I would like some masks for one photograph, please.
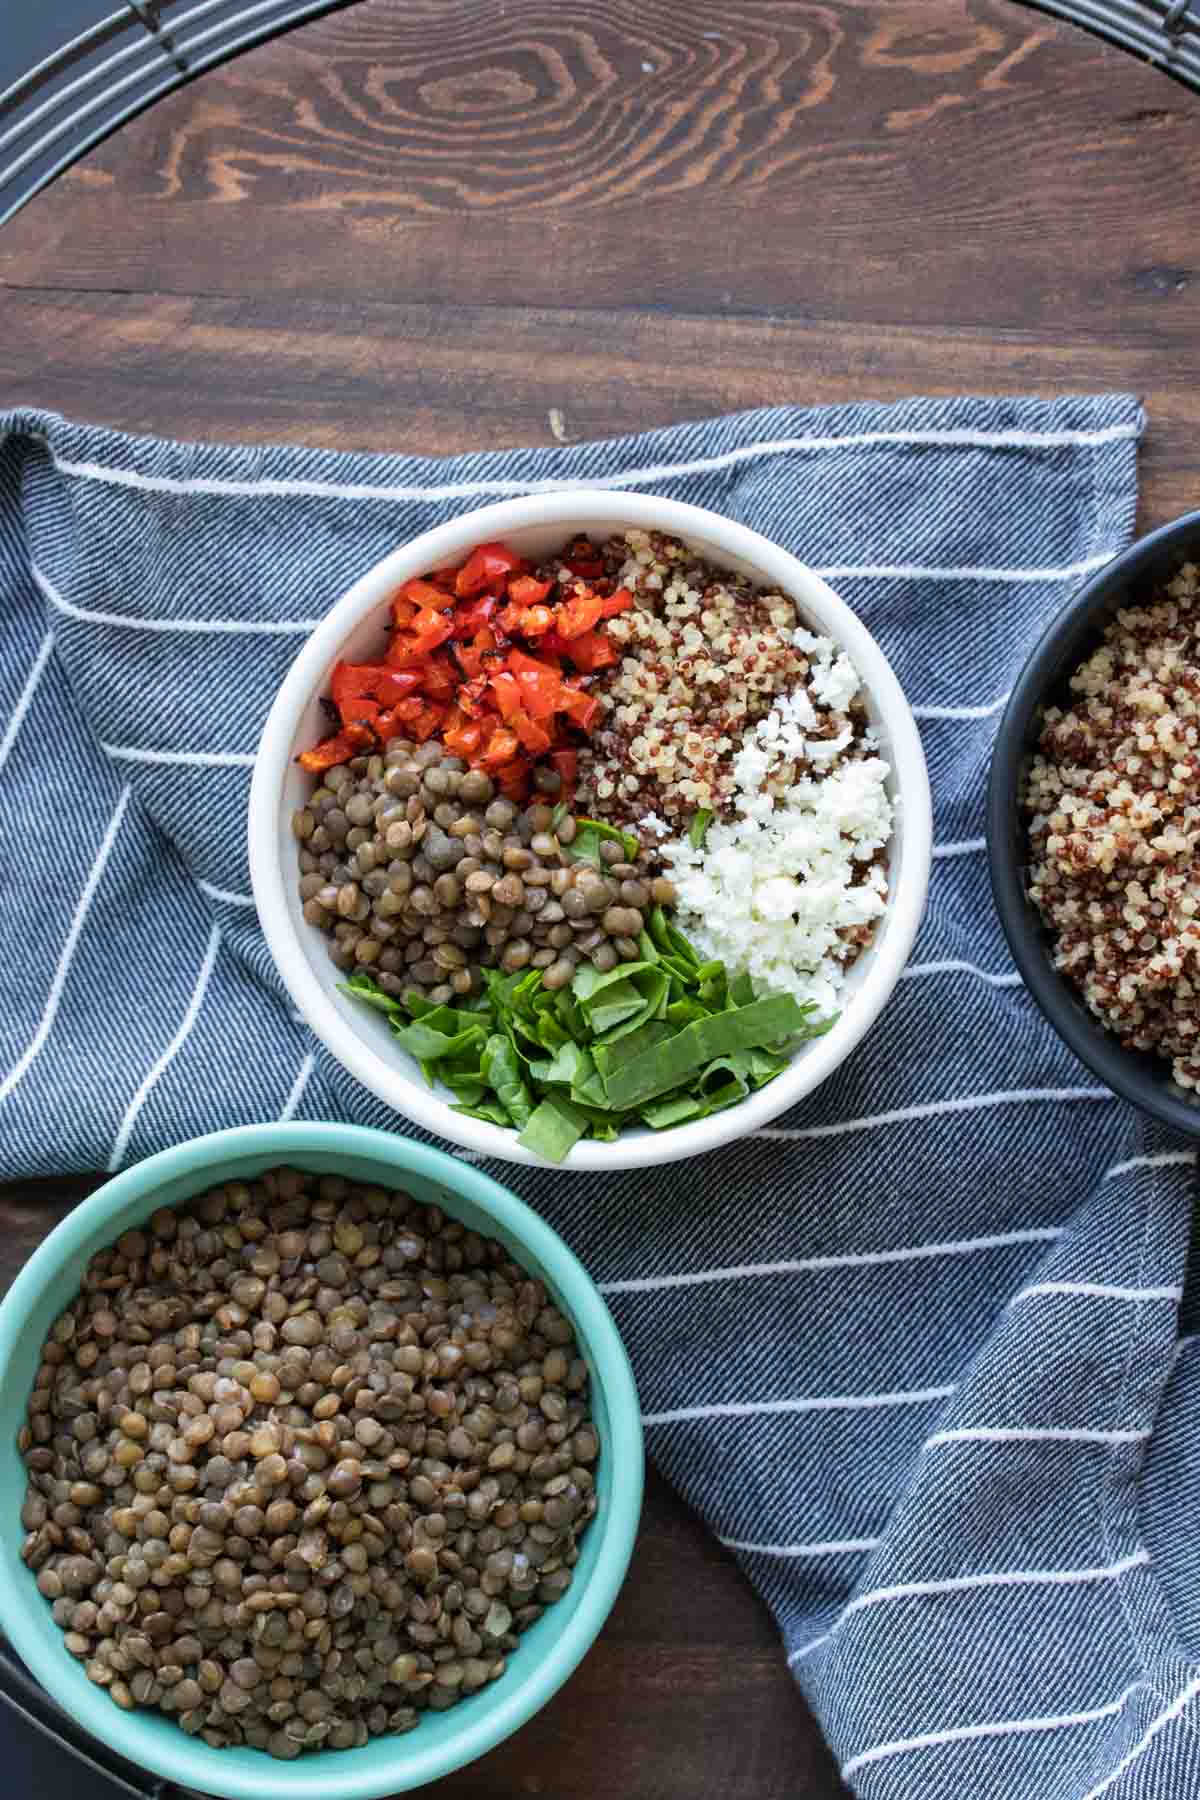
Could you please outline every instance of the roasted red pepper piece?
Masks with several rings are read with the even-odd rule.
[[[398,598],[411,604],[419,610],[425,609],[440,612],[448,606],[453,606],[454,598],[453,594],[423,578],[414,578],[405,582],[398,591]]]
[[[574,595],[557,608],[556,628],[560,636],[569,641],[584,633],[592,631],[603,617],[603,599],[589,589],[577,590]]]
[[[565,684],[560,709],[572,722],[585,732],[590,731],[600,716],[601,709],[599,699],[579,689]]]
[[[634,606],[634,597],[631,591],[624,587],[620,587],[602,601],[602,615],[605,619],[610,618],[630,609]]]
[[[487,589],[498,589],[503,592],[510,576],[524,572],[525,564],[512,550],[502,543],[492,542],[477,547],[457,574],[455,582],[455,592],[461,598],[471,598]]]
[[[374,734],[368,727],[352,723],[312,748],[301,753],[296,759],[299,764],[310,772],[319,774],[360,754],[374,743]]]
[[[516,732],[522,746],[533,755],[541,755],[551,748],[552,740],[550,734],[543,725],[531,718],[523,708],[517,707],[507,721]]]
[[[579,669],[586,673],[592,673],[614,664],[619,660],[618,651],[606,634],[598,630],[593,630],[574,637],[568,642],[568,653]]]
[[[433,700],[448,701],[453,699],[460,684],[458,674],[449,660],[448,654],[443,651],[432,655],[417,673],[424,691]]]
[[[399,671],[385,664],[356,664],[341,662],[335,666],[331,681],[331,696],[344,722],[356,719],[374,719],[380,708],[390,706],[421,686],[422,677],[417,671]]]
[[[548,759],[551,766],[559,775],[562,781],[562,798],[569,798],[574,792],[578,778],[578,754],[573,750],[553,750]]]
[[[455,640],[465,640],[473,637],[490,622],[500,603],[495,595],[487,595],[471,604],[459,604],[455,611],[453,636]]]
[[[517,575],[508,582],[508,596],[511,602],[520,607],[530,607],[539,605],[546,600],[551,591],[553,584],[551,580],[541,580],[531,575]]]
[[[511,636],[538,637],[555,627],[555,616],[551,608],[543,605],[524,607],[510,605],[496,615],[496,621],[503,630]]]
[[[419,716],[412,720],[407,728],[416,742],[423,742],[437,734],[442,728],[446,713],[445,708],[431,703],[423,707]]]
[[[499,670],[489,678],[488,691],[501,718],[507,720],[515,712],[521,709],[521,695],[515,676],[507,670]]]
[[[484,731],[481,723],[471,718],[460,709],[456,709],[446,720],[443,731],[442,740],[449,753],[470,759],[482,748]]]
[[[411,667],[430,655],[451,637],[454,629],[452,618],[426,609],[418,613],[408,631],[395,633],[386,656],[390,666],[403,668]]]
[[[502,796],[518,806],[523,805],[528,798],[530,788],[531,766],[525,757],[517,757],[495,773],[495,780]]]
[[[516,679],[524,708],[533,718],[543,720],[550,718],[559,707],[562,687],[561,671],[516,648],[509,654],[508,665]]]
[[[481,758],[482,765],[486,768],[501,768],[516,756],[520,747],[519,739],[514,731],[504,725],[494,731]]]

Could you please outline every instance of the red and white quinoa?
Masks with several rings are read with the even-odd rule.
[[[663,534],[632,529],[605,545],[605,561],[621,585],[633,592],[637,606],[607,623],[608,636],[627,651],[618,667],[605,674],[597,690],[605,714],[580,759],[580,803],[590,814],[637,830],[640,818],[657,819],[672,831],[685,830],[696,810],[730,813],[736,789],[732,762],[745,731],[770,712],[774,698],[802,683],[809,667],[805,653],[793,640],[799,621],[792,599],[756,586],[747,578],[706,565],[692,547]]]
[[[1030,894],[1054,936],[1054,964],[1077,985],[1089,1007],[1129,1047],[1151,1051],[1171,1061],[1174,1078],[1186,1089],[1200,1088],[1200,567],[1187,563],[1169,584],[1143,606],[1121,611],[1105,630],[1101,644],[1070,678],[1071,706],[1046,710],[1040,744],[1026,781],[1022,802],[1029,816]]]

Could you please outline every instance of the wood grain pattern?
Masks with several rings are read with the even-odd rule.
[[[613,434],[741,407],[980,390],[1008,393],[1130,388],[1146,396],[1152,422],[1143,457],[1143,523],[1156,523],[1200,501],[1200,114],[1195,97],[1115,49],[1005,0],[598,0],[361,0],[360,4],[252,53],[161,103],[42,194],[0,237],[0,399],[167,434],[436,452],[554,440]],[[515,1739],[437,1791],[557,1800],[831,1800],[843,1790],[779,1658],[773,1626],[730,1560],[653,1478],[633,1573],[599,1645],[557,1699]],[[0,1198],[0,1280],[6,1281],[86,1183],[10,1187]]]

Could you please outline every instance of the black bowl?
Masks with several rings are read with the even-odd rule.
[[[1141,539],[1097,574],[1053,622],[1035,648],[1014,687],[1001,720],[993,752],[987,800],[987,837],[991,880],[996,907],[1018,971],[1043,1013],[1080,1060],[1116,1093],[1187,1136],[1200,1137],[1200,1099],[1190,1099],[1173,1079],[1168,1060],[1128,1049],[1087,1009],[1078,991],[1057,972],[1051,960],[1051,939],[1027,893],[1027,838],[1018,803],[1019,789],[1038,736],[1043,708],[1064,701],[1070,674],[1094,649],[1107,622],[1119,608],[1143,601],[1185,561],[1200,561],[1200,512],[1193,512]]]

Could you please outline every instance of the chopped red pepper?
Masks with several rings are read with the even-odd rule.
[[[423,578],[414,578],[402,584],[397,597],[417,608],[440,612],[455,602],[453,594]]]
[[[557,629],[560,635],[569,641],[586,632],[591,632],[603,617],[603,599],[588,589],[577,589],[575,595],[557,608]]]
[[[568,648],[570,656],[580,670],[586,673],[592,673],[616,663],[619,659],[618,652],[611,640],[602,631],[592,630],[571,638]]]
[[[543,725],[532,719],[524,709],[518,706],[509,716],[508,722],[516,732],[522,746],[528,751],[535,755],[543,754],[551,748],[552,738]]]
[[[588,691],[588,676],[617,662],[621,652],[601,626],[635,602],[626,587],[606,594],[603,554],[583,536],[561,554],[572,575],[543,581],[507,544],[480,544],[460,567],[445,566],[401,584],[391,601],[393,635],[382,661],[336,664],[330,691],[343,728],[300,759],[314,774],[398,736],[421,742],[438,735],[448,751],[490,771],[505,796],[523,802],[528,794],[534,758],[548,757],[569,793],[577,780],[576,740],[601,717],[600,701]]]
[[[500,671],[490,677],[488,688],[494,698],[501,717],[506,720],[521,709],[521,695],[515,676],[507,671]]]
[[[351,724],[307,751],[301,752],[296,761],[309,772],[319,774],[360,754],[374,743],[374,733],[366,726]]]
[[[563,798],[569,797],[574,791],[578,778],[578,754],[573,750],[553,750],[549,757],[550,766],[560,775],[563,786]]]
[[[518,737],[514,731],[506,727],[501,727],[493,733],[481,759],[484,768],[500,768],[507,763],[518,753],[520,746]]]
[[[473,637],[490,622],[500,603],[494,595],[487,595],[469,605],[459,605],[455,613],[453,637],[457,640],[465,640]]]
[[[553,584],[550,580],[540,580],[530,575],[518,575],[508,582],[508,595],[511,602],[519,607],[530,607],[538,605],[546,600],[551,591]]]
[[[458,572],[455,581],[455,591],[459,598],[470,598],[493,586],[499,586],[503,591],[510,575],[522,573],[525,568],[523,560],[504,544],[493,542],[478,546]]]
[[[560,671],[518,649],[513,649],[507,661],[519,687],[523,706],[533,718],[542,720],[551,718],[559,706],[562,684]]]
[[[442,651],[432,655],[417,674],[427,696],[436,700],[453,700],[460,684],[459,677],[446,652]]]
[[[523,805],[529,796],[531,769],[527,760],[522,757],[509,763],[496,772],[496,781],[502,796],[518,806]]]
[[[552,629],[555,623],[555,616],[553,610],[543,604],[525,608],[510,604],[497,616],[497,622],[505,632],[513,636],[537,637]]]
[[[600,715],[601,710],[599,699],[578,689],[564,686],[561,709],[573,723],[579,726],[585,732],[590,731]]]
[[[482,724],[460,710],[456,710],[447,718],[443,731],[443,742],[447,750],[452,754],[470,758],[480,749],[483,743],[484,733]]]

